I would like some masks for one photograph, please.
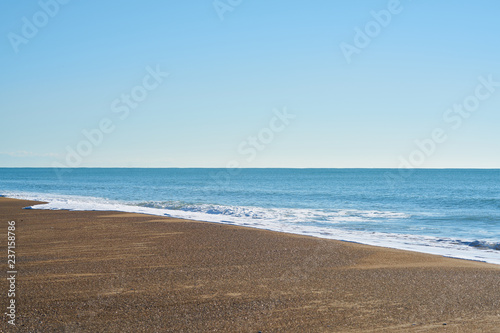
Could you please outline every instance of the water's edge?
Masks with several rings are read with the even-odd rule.
[[[380,233],[372,233],[348,231],[341,231],[308,226],[308,231],[297,227],[280,224],[267,223],[263,221],[254,222],[250,219],[244,220],[227,220],[224,215],[215,215],[208,218],[202,214],[197,214],[192,212],[178,211],[141,206],[111,203],[95,204],[86,207],[84,203],[64,203],[48,200],[41,200],[23,195],[10,195],[4,196],[15,199],[37,201],[41,203],[23,208],[27,209],[81,211],[101,211],[135,213],[156,216],[164,216],[200,222],[206,222],[240,226],[293,234],[348,242],[381,247],[443,256],[458,259],[476,261],[500,265],[500,251],[489,249],[479,249],[472,246],[455,246],[451,240],[442,240],[442,247],[435,247],[430,245],[431,237],[426,237],[411,235],[399,235]]]

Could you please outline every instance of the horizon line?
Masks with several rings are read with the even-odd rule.
[[[409,168],[387,167],[239,167],[235,168],[221,167],[195,167],[197,166],[189,167],[139,167],[117,166],[111,166],[101,167],[97,166],[79,167],[64,167],[64,168],[41,166],[37,167],[33,166],[0,166],[0,169],[69,169],[67,170],[76,169],[243,169],[241,170],[249,169],[299,169],[339,169],[337,170],[347,169],[386,170],[397,170],[401,169],[408,170],[500,170],[500,167],[440,167],[418,168]]]

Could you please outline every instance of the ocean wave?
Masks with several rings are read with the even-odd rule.
[[[358,210],[332,210],[310,209],[284,208],[270,208],[243,206],[235,206],[215,204],[193,203],[188,203],[180,201],[167,201],[163,202],[151,201],[145,202],[135,203],[136,206],[160,209],[165,209],[177,211],[192,212],[214,215],[220,215],[229,216],[237,218],[244,218],[268,220],[288,222],[307,223],[317,222],[326,223],[333,223],[369,221],[373,219],[401,219],[410,217],[409,214],[395,212],[368,210],[370,211]]]
[[[500,243],[477,240],[475,240],[471,242],[461,242],[464,244],[472,247],[486,249],[491,249],[500,251]]]

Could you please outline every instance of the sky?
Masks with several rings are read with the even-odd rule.
[[[56,0],[26,1],[4,0],[0,7],[0,167],[281,167],[304,168],[500,168],[500,42],[500,2],[494,0],[472,1],[391,0],[351,1],[316,0],[312,1],[259,0],[137,1]]]

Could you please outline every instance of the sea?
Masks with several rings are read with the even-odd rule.
[[[249,227],[414,251],[464,259],[500,264],[500,170],[470,169],[255,169],[146,168],[0,168],[0,195],[7,197],[43,201],[48,203],[25,208],[33,209],[108,211],[132,212]]]

